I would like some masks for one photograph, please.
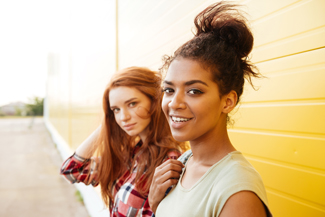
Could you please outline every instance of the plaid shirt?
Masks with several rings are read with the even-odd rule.
[[[122,216],[129,217],[138,216],[145,217],[149,217],[153,216],[147,197],[148,193],[144,196],[140,195],[134,183],[134,181],[136,174],[136,170],[137,166],[136,163],[132,171],[128,170],[118,179],[115,182],[113,189],[114,203],[110,210],[112,217]],[[98,185],[96,166],[95,163],[91,165],[92,160],[83,158],[73,153],[63,164],[61,168],[61,174],[64,175],[67,180],[72,183],[77,183],[82,182],[88,185],[89,184],[93,185],[94,187]],[[166,159],[177,159],[181,154],[178,150],[172,150],[167,153]],[[139,142],[134,149],[134,154],[138,151],[141,145]]]

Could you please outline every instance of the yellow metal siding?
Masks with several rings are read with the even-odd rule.
[[[256,63],[261,72],[266,78],[253,80],[259,91],[254,91],[249,85],[245,86],[246,91],[239,107],[232,117],[235,121],[235,125],[230,129],[231,140],[237,148],[243,152],[260,173],[265,183],[269,198],[270,206],[275,216],[325,216],[325,157],[323,157],[325,150],[325,82],[325,1],[319,0],[306,1],[302,0],[281,0],[273,1],[249,0],[251,1],[236,1],[245,5],[243,9],[247,11],[255,38],[255,45],[252,54],[252,61]],[[140,65],[149,66],[156,71],[161,64],[161,57],[165,54],[170,54],[193,35],[189,30],[193,27],[193,20],[195,15],[204,8],[215,1],[140,1],[134,2],[126,1],[119,9],[119,29],[129,36],[120,36],[120,66]]]
[[[325,0],[234,0],[244,5],[243,9],[247,12],[255,38],[255,43],[251,58],[265,78],[252,80],[259,91],[254,91],[249,85],[245,85],[245,91],[238,109],[231,114],[235,124],[229,128],[231,140],[238,150],[242,151],[249,160],[260,173],[265,183],[272,212],[277,217],[299,216],[325,217],[325,42]],[[143,66],[156,70],[162,65],[161,57],[165,54],[171,54],[178,47],[193,36],[191,32],[195,15],[207,6],[215,2],[210,0],[136,0],[117,0],[118,6],[97,0],[95,5],[88,5],[92,11],[99,15],[94,18],[80,16],[89,12],[80,10],[80,6],[87,6],[85,2],[72,8],[73,13],[79,12],[71,22],[79,38],[77,41],[71,40],[71,51],[55,54],[49,57],[51,63],[48,86],[49,119],[65,140],[74,148],[100,123],[101,99],[104,88],[110,76],[117,67],[121,69],[132,65]],[[84,49],[83,41],[98,41]],[[118,43],[115,47],[115,34],[118,35]],[[118,10],[117,23],[115,19],[115,10]],[[92,31],[91,35],[83,36],[87,31]],[[116,22],[118,26],[118,33],[114,30]]]
[[[111,75],[116,71],[116,51],[115,34],[116,24],[115,1],[110,1],[95,0],[90,2],[82,1],[67,1],[67,6],[70,7],[70,20],[65,21],[70,25],[69,32],[65,32],[67,36],[66,39],[68,46],[58,50],[57,52],[49,56],[49,69],[48,90],[47,94],[49,119],[52,124],[63,138],[70,146],[73,151],[100,123],[102,112],[102,95]]]
[[[70,133],[69,106],[70,98],[69,67],[69,57],[70,56],[56,53],[50,53],[48,57],[49,66],[49,70],[47,86],[47,91],[48,113],[52,124],[66,141],[69,142],[71,137]]]
[[[240,106],[233,114],[235,125],[230,131],[231,139],[238,149],[242,151],[260,173],[266,186],[271,208],[275,216],[325,216],[325,123],[325,23],[325,1],[319,0],[310,1],[272,1],[272,5],[261,1],[249,1],[247,8],[252,17],[252,26],[255,37],[255,45],[252,54],[252,61],[256,63],[261,72],[267,78],[253,80],[259,90],[255,92],[248,84]]]
[[[255,35],[255,45],[253,55],[253,61],[256,62],[265,61],[273,58],[277,58],[322,47],[324,47],[325,38],[324,37],[324,22],[325,18],[324,7],[324,0],[314,0],[310,1],[304,0],[306,1],[281,1],[281,4],[285,2],[291,3],[279,9],[253,21],[253,28]],[[269,5],[261,6],[260,10],[266,9]],[[279,3],[280,1],[273,1],[271,2]]]
[[[161,65],[161,59],[164,54],[172,54],[175,50],[178,47],[193,36],[190,30],[193,26],[193,20],[195,15],[200,11],[213,2],[214,1],[195,0],[171,1],[173,0],[157,1],[152,1],[141,0],[137,1],[120,1],[119,14],[119,33],[120,31],[119,43],[120,57],[119,62],[120,68],[122,68],[134,65],[147,66],[156,71]]]

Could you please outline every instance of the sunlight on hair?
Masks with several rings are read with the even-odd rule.
[[[150,115],[149,111],[143,107],[142,106],[138,106],[136,112],[135,110],[136,115],[137,115],[141,118],[148,118]]]

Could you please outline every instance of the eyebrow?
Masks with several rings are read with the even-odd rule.
[[[126,104],[138,98],[134,97],[130,99],[129,99],[124,102],[124,104]],[[118,107],[114,105],[113,105],[109,107],[112,108],[110,109]]]
[[[125,105],[126,104],[138,98],[134,97],[130,99],[125,101]]]
[[[204,82],[200,80],[191,80],[186,82],[185,81],[185,86],[188,86],[196,83],[200,83],[206,86],[208,86],[207,83]],[[165,80],[164,80],[163,84],[164,82],[164,84],[173,85],[173,82]]]

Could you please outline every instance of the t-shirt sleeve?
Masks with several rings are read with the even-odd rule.
[[[260,176],[254,169],[241,166],[242,165],[237,165],[232,168],[233,172],[228,174],[224,174],[225,176],[220,183],[215,183],[213,194],[218,198],[215,198],[215,216],[219,216],[220,212],[221,212],[223,207],[229,198],[233,195],[239,192],[244,191],[250,191],[256,194],[260,199],[263,203],[266,208],[267,216],[272,217],[268,207],[268,203],[265,190],[264,185]]]

